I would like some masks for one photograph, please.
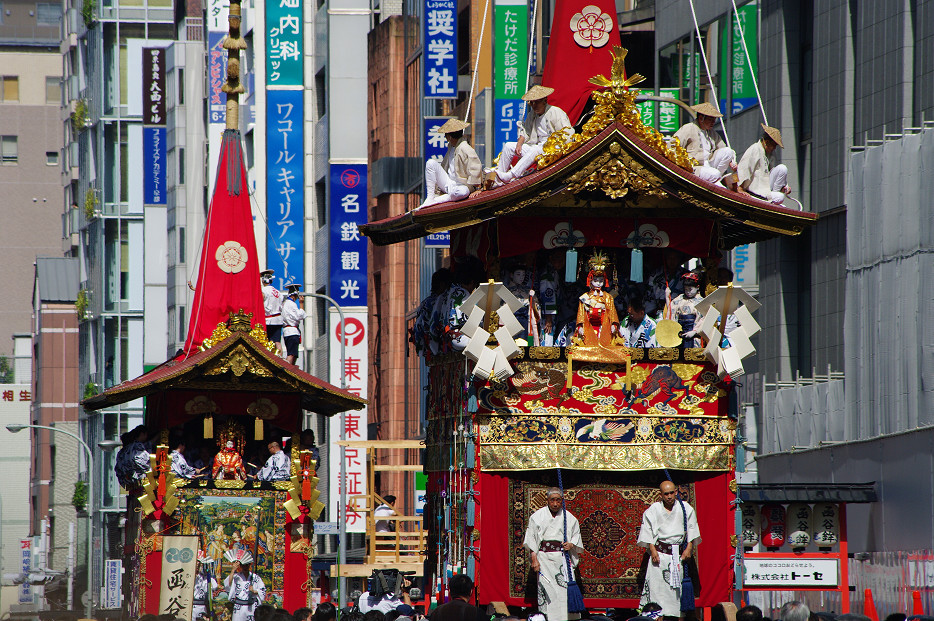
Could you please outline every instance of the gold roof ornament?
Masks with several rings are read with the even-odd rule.
[[[547,167],[575,150],[605,129],[610,124],[616,122],[625,126],[639,138],[665,157],[683,169],[692,172],[694,161],[683,147],[675,141],[670,146],[663,136],[653,128],[644,125],[635,102],[636,93],[629,88],[643,81],[645,77],[635,74],[627,78],[625,74],[625,60],[628,50],[619,46],[615,46],[611,51],[612,61],[610,78],[600,75],[591,78],[589,82],[607,89],[603,91],[595,91],[591,94],[596,103],[593,116],[584,124],[582,131],[569,137],[563,132],[556,132],[549,137],[543,147],[543,154],[537,161],[539,170]]]

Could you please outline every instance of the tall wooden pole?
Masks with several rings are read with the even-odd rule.
[[[228,51],[227,80],[221,90],[227,94],[226,111],[226,130],[239,129],[239,94],[246,92],[240,81],[240,62],[239,55],[241,49],[247,49],[246,43],[240,32],[241,20],[241,0],[231,0],[229,10],[229,33],[222,43],[222,47]]]

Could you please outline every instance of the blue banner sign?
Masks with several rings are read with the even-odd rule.
[[[277,288],[282,289],[289,284],[304,284],[304,189],[303,92],[299,90],[267,90],[267,221],[271,233],[266,240],[267,268],[275,270]]]
[[[166,127],[143,126],[144,182],[144,193],[143,202],[147,205],[166,205]]]
[[[494,141],[495,153],[501,153],[504,142],[516,142],[518,138],[518,125],[522,119],[521,115],[524,111],[524,102],[520,99],[495,99],[494,104]]]
[[[457,75],[457,0],[425,0],[423,32],[424,36],[423,45],[424,87],[423,91],[426,98],[456,98],[458,90]]]
[[[367,240],[359,233],[359,227],[367,222],[367,166],[363,164],[330,164],[330,211],[329,215],[330,277],[328,294],[343,307],[367,306]]]

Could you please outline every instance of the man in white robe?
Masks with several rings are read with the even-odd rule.
[[[780,130],[761,124],[763,131],[762,138],[748,148],[740,160],[737,171],[738,181],[737,191],[750,194],[760,199],[779,204],[783,203],[785,196],[791,192],[791,188],[786,184],[788,173],[787,167],[782,163],[770,168],[769,158],[776,148],[783,148]]]
[[[717,131],[713,129],[717,119],[723,116],[716,106],[707,102],[690,107],[697,115],[695,120],[681,127],[674,135],[692,158],[698,161],[699,165],[693,168],[695,174],[705,181],[712,183],[717,183],[727,174],[729,168],[736,169],[735,161],[736,157],[735,152],[728,147]]]
[[[273,440],[268,443],[268,448],[270,455],[264,467],[257,473],[256,478],[263,481],[281,481],[288,480],[291,475],[291,464],[288,455],[282,450],[278,441]]]
[[[192,621],[197,621],[200,615],[206,613],[208,601],[213,600],[214,591],[218,588],[218,582],[214,576],[212,567],[214,559],[206,555],[203,550],[199,550],[198,557],[199,571],[195,578],[193,602],[191,617]]]
[[[242,562],[235,562],[233,570],[225,580],[225,586],[228,590],[228,598],[233,604],[232,621],[253,621],[253,614],[257,606],[265,601],[266,593],[266,588],[262,579],[256,574],[251,571],[252,554],[246,553]]]
[[[648,549],[650,556],[643,590],[640,601],[640,608],[650,601],[661,605],[663,617],[682,618],[681,599],[684,562],[692,556],[694,548],[701,540],[694,509],[687,502],[678,502],[676,485],[669,481],[664,481],[660,486],[662,500],[651,505],[644,513],[637,544]],[[687,536],[685,536],[685,514],[687,526]]]
[[[524,547],[529,548],[532,570],[538,575],[538,609],[545,613],[549,621],[559,621],[579,619],[580,613],[568,613],[567,586],[570,579],[565,552],[569,554],[572,568],[578,566],[580,553],[584,551],[578,520],[568,512],[563,510],[563,495],[560,489],[552,488],[547,491],[547,505],[531,515],[525,536]],[[566,537],[565,534],[565,515],[566,517]]]
[[[547,98],[555,89],[536,84],[521,98],[528,103],[530,110],[524,121],[519,124],[517,142],[505,142],[495,171],[497,178],[493,186],[498,186],[512,181],[522,176],[543,152],[544,143],[554,132],[563,131],[568,138],[574,134],[574,129],[566,113],[560,108],[549,104]],[[512,162],[516,154],[519,154],[519,159],[513,167]]]

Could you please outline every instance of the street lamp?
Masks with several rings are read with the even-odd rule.
[[[6,426],[7,430],[14,434],[28,428],[42,429],[63,434],[74,438],[86,452],[88,463],[88,477],[87,542],[87,580],[88,596],[86,606],[86,618],[93,619],[93,596],[94,592],[93,583],[93,513],[94,509],[93,470],[93,455],[89,446],[76,434],[65,430],[50,426],[31,424],[11,424]]]

